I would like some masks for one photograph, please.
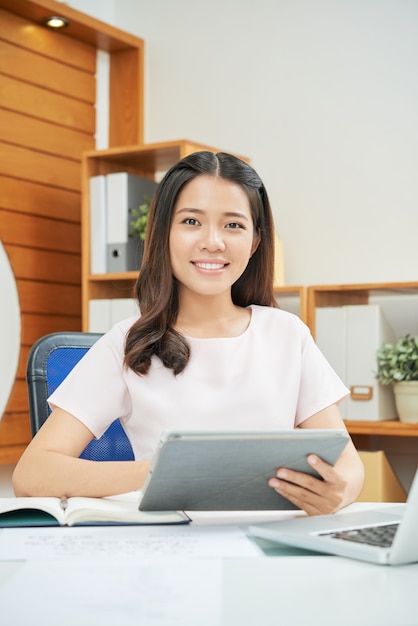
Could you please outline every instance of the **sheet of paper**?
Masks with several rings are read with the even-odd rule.
[[[42,528],[21,528],[5,529],[0,532],[0,560],[51,560],[89,558],[97,560],[111,558],[115,555],[126,560],[136,560],[148,557],[180,557],[184,558],[205,557],[217,558],[230,557],[255,557],[260,555],[260,551],[238,526],[143,526],[139,527],[129,526],[123,527],[101,526],[102,527]]]
[[[109,558],[104,566],[94,561],[73,559],[62,561],[26,561],[0,588],[1,622],[6,625],[23,626],[36,623],[45,626],[73,626],[77,624],[93,626],[136,626],[140,625],[153,626],[221,626],[222,578],[222,563],[220,559],[163,559],[146,558],[135,561]]]

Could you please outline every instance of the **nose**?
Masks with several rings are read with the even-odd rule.
[[[222,229],[215,227],[209,227],[204,233],[201,243],[201,250],[205,249],[212,252],[221,250],[222,252],[225,248],[225,246]]]

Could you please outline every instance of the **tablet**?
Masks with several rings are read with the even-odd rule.
[[[348,434],[344,430],[326,429],[297,429],[293,430],[226,432],[168,431],[164,433],[154,457],[142,491],[139,510],[158,510],[215,511],[296,509],[297,507],[267,485],[268,478],[275,476],[278,467],[285,467],[318,476],[313,468],[308,465],[306,457],[313,452],[330,464],[334,464],[349,440]]]

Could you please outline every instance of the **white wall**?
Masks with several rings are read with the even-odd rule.
[[[17,288],[13,272],[5,249],[0,240],[0,269],[1,303],[0,347],[0,421],[9,399],[14,382],[19,359],[20,347],[20,308]]]
[[[145,39],[146,45],[146,142],[188,138],[248,155],[267,186],[275,214],[277,232],[284,242],[286,283],[299,284],[405,281],[418,279],[418,82],[416,78],[418,62],[418,0],[210,0],[75,0],[67,4]]]

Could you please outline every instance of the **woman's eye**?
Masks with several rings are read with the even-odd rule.
[[[234,222],[232,223],[227,224],[227,228],[232,229],[241,229],[244,227],[241,224]]]
[[[184,224],[192,226],[195,226],[199,224],[198,220],[194,218],[186,218],[183,222]]]

